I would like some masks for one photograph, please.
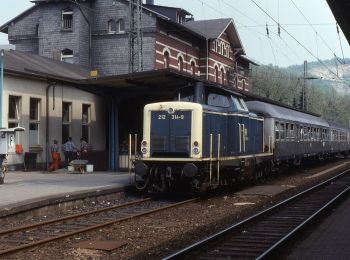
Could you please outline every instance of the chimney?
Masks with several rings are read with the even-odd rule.
[[[154,5],[154,0],[146,0],[146,4],[149,5]]]

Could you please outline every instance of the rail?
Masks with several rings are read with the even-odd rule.
[[[346,194],[350,189],[350,169],[335,176],[274,206],[246,219],[192,245],[191,245],[163,259],[188,259],[193,257],[217,259],[226,258],[235,258],[239,259],[243,258],[266,259],[272,257],[277,250],[314,220],[317,217]]]
[[[154,201],[150,198],[140,199],[123,204],[101,209],[91,211],[70,216],[32,224],[7,230],[0,231],[0,257],[29,248],[35,247],[42,244],[72,236],[77,234],[86,232],[134,218],[143,216],[173,207],[185,204],[196,200],[198,198],[194,198],[178,202],[164,201]]]

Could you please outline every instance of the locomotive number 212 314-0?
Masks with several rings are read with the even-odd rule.
[[[169,115],[171,120],[182,120],[186,117],[184,115]],[[163,114],[162,115],[158,115],[158,120],[163,120],[167,119],[167,115]]]

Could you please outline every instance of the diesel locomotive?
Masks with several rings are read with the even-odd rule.
[[[316,115],[299,111],[286,107],[259,101],[246,101],[242,94],[229,90],[198,83],[194,86],[180,89],[176,95],[175,101],[155,103],[146,105],[144,109],[143,139],[141,143],[141,157],[135,161],[135,182],[138,189],[159,192],[182,188],[191,188],[195,190],[205,190],[223,185],[228,185],[242,179],[256,179],[269,172],[276,165],[283,163],[299,164],[304,157],[317,157],[321,159],[332,154],[349,152],[349,129],[330,124],[324,119]]]

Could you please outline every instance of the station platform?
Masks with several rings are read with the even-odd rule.
[[[37,207],[48,205],[56,201],[61,201],[66,199],[82,198],[85,196],[90,196],[115,192],[121,190],[130,185],[133,180],[134,176],[124,172],[97,172],[80,174],[70,173],[66,170],[62,169],[55,172],[23,172],[19,171],[6,173],[5,183],[0,186],[0,217]]]
[[[350,237],[350,196],[337,208],[333,212],[326,220],[321,223],[317,229],[313,232],[290,253],[287,259],[350,259],[350,249],[349,245]]]

